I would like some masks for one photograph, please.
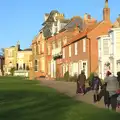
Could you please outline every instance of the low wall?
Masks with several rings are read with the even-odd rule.
[[[19,70],[14,72],[14,76],[21,76],[28,77],[29,76],[29,72],[24,70]]]

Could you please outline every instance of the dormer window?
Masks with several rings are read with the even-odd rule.
[[[64,37],[63,42],[64,45],[67,44],[67,37]]]

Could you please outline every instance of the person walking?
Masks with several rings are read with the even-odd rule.
[[[85,93],[85,85],[86,77],[83,70],[82,72],[81,70],[81,73],[78,77],[78,84],[79,88],[77,89],[80,89],[81,94],[84,95]]]
[[[120,86],[120,72],[117,72],[117,77],[119,84],[119,88]]]
[[[94,77],[93,78],[91,88],[92,86],[93,94],[93,102],[95,103],[99,101],[99,87],[102,86],[101,80],[100,79],[97,74],[98,73],[94,73]]]
[[[105,78],[104,83],[105,81],[106,87],[106,91],[110,92],[109,93],[109,97],[112,109],[112,110],[116,111],[117,103],[117,96],[116,92],[119,88],[119,83],[117,79],[118,78],[113,75],[112,74],[110,71],[106,72],[110,75],[109,76]]]
[[[110,100],[109,93],[106,89],[107,85],[105,82],[102,87],[101,93],[102,91],[101,96],[104,96],[104,100],[105,108],[106,106],[109,110],[110,104]],[[107,79],[111,74],[111,72],[107,71],[105,79]],[[104,79],[104,81],[105,81],[105,80]]]

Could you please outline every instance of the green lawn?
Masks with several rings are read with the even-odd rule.
[[[56,92],[55,90],[37,85],[35,85],[40,83],[37,81],[33,81],[25,80],[21,78],[5,77],[0,77],[0,120],[119,120],[120,118],[120,114],[110,111],[103,109],[95,108],[97,107],[88,104],[76,101],[71,98]]]

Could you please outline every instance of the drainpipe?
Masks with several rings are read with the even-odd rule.
[[[87,38],[89,41],[89,71],[91,74],[91,40],[92,39],[88,38],[88,35]]]

